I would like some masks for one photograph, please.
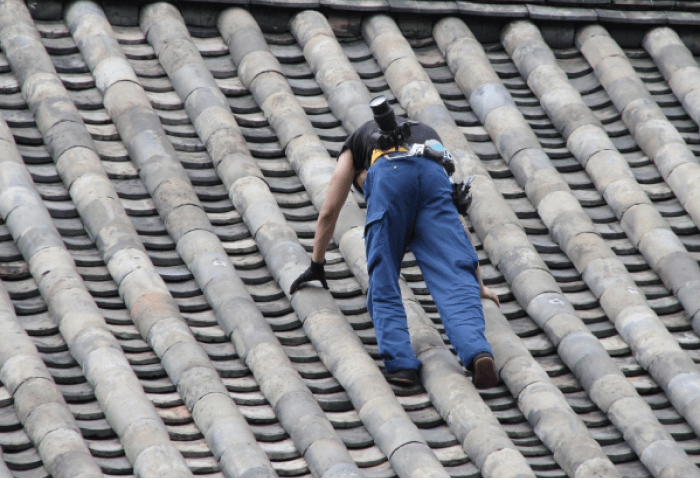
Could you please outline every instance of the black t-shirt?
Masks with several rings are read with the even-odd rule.
[[[372,141],[371,135],[380,129],[374,120],[370,120],[364,124],[348,137],[342,147],[341,153],[349,149],[353,156],[353,163],[355,172],[366,170],[371,166],[373,156],[382,153],[375,141]],[[422,123],[411,126],[411,134],[406,143],[410,144],[419,143],[423,143],[428,140],[436,140],[441,142],[440,137],[434,129]],[[396,118],[398,125],[407,121],[407,120],[397,116]]]

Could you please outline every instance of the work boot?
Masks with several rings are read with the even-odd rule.
[[[382,369],[382,372],[388,382],[393,384],[397,386],[406,387],[413,387],[419,383],[418,371],[405,369],[403,370],[389,371]]]
[[[496,371],[493,357],[488,352],[482,352],[475,356],[472,361],[472,381],[477,389],[483,389],[495,387],[499,381],[498,375]]]

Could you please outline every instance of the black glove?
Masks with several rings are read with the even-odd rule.
[[[467,214],[468,209],[472,201],[472,195],[470,189],[471,183],[475,176],[468,176],[461,184],[453,184],[453,189],[452,198],[458,212],[462,215]]]
[[[325,289],[329,289],[326,279],[324,267],[325,261],[322,263],[317,263],[312,260],[310,267],[293,282],[290,288],[290,295],[294,294],[299,289],[301,284],[307,282],[315,280],[320,281]]]

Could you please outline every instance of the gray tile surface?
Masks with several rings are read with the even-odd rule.
[[[265,15],[275,2],[238,9],[115,5],[5,2],[0,20],[0,112],[7,126],[2,131],[0,256],[5,332],[0,337],[0,443],[5,475],[179,475],[379,476],[406,475],[497,476],[697,476],[697,368],[698,268],[700,237],[695,209],[698,132],[698,35],[674,26],[695,21],[686,1],[656,10],[642,1],[639,12],[624,13],[628,4],[430,2],[321,2],[328,10]],[[307,264],[317,215],[343,137],[371,117],[366,100],[379,93],[389,96],[397,112],[434,124],[459,161],[460,175],[477,174],[475,201],[465,225],[472,230],[485,280],[500,296],[501,308],[486,303],[487,330],[504,383],[490,390],[475,391],[449,346],[439,316],[412,255],[404,258],[402,287],[413,344],[425,366],[420,389],[389,387],[378,370],[382,365],[363,293],[368,283],[362,236],[364,198],[350,195],[327,256],[330,292],[310,288],[288,297],[289,284]],[[608,30],[567,22],[592,19],[592,12],[610,21]],[[559,28],[507,21],[522,17],[557,20]],[[639,36],[614,27],[616,21],[641,22]],[[459,20],[439,18],[461,12],[473,34]],[[431,19],[405,15],[431,11]]]

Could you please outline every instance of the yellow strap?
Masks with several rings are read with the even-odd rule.
[[[372,165],[380,158],[384,155],[389,153],[398,152],[405,152],[409,151],[406,148],[402,147],[394,147],[394,148],[386,150],[374,149],[371,156],[371,165]]]

